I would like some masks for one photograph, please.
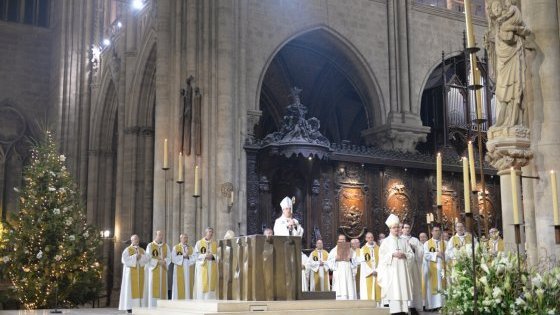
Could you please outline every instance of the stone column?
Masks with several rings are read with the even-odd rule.
[[[379,146],[384,149],[408,152],[415,152],[415,148],[418,142],[424,142],[431,128],[423,126],[417,109],[412,106],[410,91],[410,78],[409,65],[410,59],[408,44],[408,12],[409,6],[408,1],[396,0],[389,0],[387,4],[387,19],[389,55],[390,87],[390,93],[389,98],[390,110],[384,125],[371,128],[363,131],[362,135],[368,144]]]
[[[534,41],[535,57],[530,66],[531,71],[529,75],[533,78],[530,82],[533,96],[533,107],[534,117],[532,123],[532,140],[535,153],[535,175],[539,175],[539,180],[534,183],[535,212],[537,236],[538,252],[539,257],[554,255],[560,255],[559,246],[555,244],[554,231],[551,225],[552,219],[552,199],[548,172],[552,169],[559,170],[560,150],[560,139],[557,134],[560,129],[560,111],[559,107],[560,93],[560,78],[558,74],[560,70],[560,52],[558,2],[546,0],[522,0],[522,13],[524,21],[534,34]]]

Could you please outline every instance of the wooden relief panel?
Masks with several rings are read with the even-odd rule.
[[[411,222],[410,221],[412,215],[411,210],[411,204],[410,199],[403,184],[398,184],[396,183],[390,187],[387,199],[387,208],[388,212],[397,215],[401,221]]]
[[[342,187],[339,194],[339,217],[340,227],[346,235],[352,238],[356,237],[361,237],[364,231],[365,225],[364,217],[366,197],[361,187]]]

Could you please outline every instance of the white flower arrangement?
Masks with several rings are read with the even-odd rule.
[[[36,259],[41,259],[43,257],[43,253],[40,249],[36,256],[38,258]]]
[[[59,158],[60,162],[65,162],[66,158],[64,155],[60,155]]]
[[[60,209],[58,208],[54,208],[53,210],[53,214],[58,215],[60,214]]]

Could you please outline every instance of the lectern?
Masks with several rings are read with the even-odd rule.
[[[302,299],[301,267],[301,237],[289,236],[276,236],[268,237],[261,235],[251,235],[219,241],[218,265],[219,275],[219,291],[218,295],[220,300],[264,301],[285,300],[297,300]]]

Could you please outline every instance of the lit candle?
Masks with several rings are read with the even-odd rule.
[[[430,215],[428,212],[426,215],[426,223],[429,224],[430,224]]]
[[[168,139],[165,139],[164,142],[164,147],[163,164],[163,169],[169,169],[168,162]]]
[[[468,159],[465,157],[462,158],[463,166],[463,177],[464,193],[465,213],[471,213],[470,204],[471,204],[470,199],[470,189],[469,178]]]
[[[199,196],[199,168],[197,164],[195,167],[194,188],[194,196]]]
[[[183,159],[182,152],[180,152],[179,155],[178,165],[178,169],[177,182],[180,183],[184,182],[183,175]]]
[[[474,158],[474,151],[472,141],[468,141],[468,155],[469,163],[470,175],[471,191],[475,191],[476,189],[476,176]]]
[[[230,193],[230,205],[233,205],[234,203],[234,193],[233,189]]]
[[[471,0],[464,0],[464,6],[466,22],[467,48],[470,48],[475,47],[475,40],[473,26],[472,17],[471,4]]]
[[[430,219],[430,223],[433,223],[434,221],[434,214],[433,213],[429,213]]]
[[[441,206],[442,204],[442,160],[441,153],[437,153],[436,164],[436,183],[437,197],[436,202],[437,206]]]
[[[556,226],[560,225],[559,213],[558,204],[557,182],[556,174],[554,170],[550,170],[551,183],[552,195],[553,207],[554,225]]]
[[[513,210],[513,216],[514,224],[520,224],[519,218],[518,207],[519,209],[518,200],[518,192],[517,183],[518,179],[517,178],[517,174],[514,168],[512,166],[511,171],[511,188],[512,192]]]

